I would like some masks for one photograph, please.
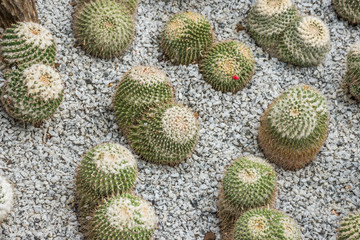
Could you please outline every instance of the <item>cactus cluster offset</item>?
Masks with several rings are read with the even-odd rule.
[[[11,211],[13,207],[14,203],[14,191],[12,186],[5,177],[1,176],[0,177],[0,224],[4,221]]]
[[[226,41],[214,45],[208,50],[200,64],[200,71],[204,77],[205,80],[216,90],[224,92],[235,92],[241,90],[250,80],[254,72],[255,62],[254,58],[250,49],[242,43],[235,41]]]
[[[165,27],[162,33],[162,47],[166,55],[175,63],[187,65],[198,61],[201,56],[213,43],[213,31],[210,22],[202,15],[192,12],[180,12],[171,18]]]
[[[274,209],[269,209],[263,208],[261,209],[252,209],[245,213],[237,220],[236,225],[234,231],[234,240],[267,240],[271,239],[282,240],[302,240],[301,232],[294,220],[285,214],[279,211]]]
[[[90,222],[89,233],[89,239],[95,240],[100,239],[109,240],[113,239],[132,240],[150,240],[152,237],[157,226],[158,219],[152,206],[147,202],[136,196],[128,194],[124,194],[120,195],[116,195],[105,200],[98,206]]]
[[[138,5],[138,0],[113,0],[117,2],[118,2],[127,8],[130,13],[133,14],[136,12]],[[78,4],[81,6],[83,4],[88,3],[92,1],[99,1],[97,0],[78,0]]]
[[[154,107],[144,114],[130,130],[128,136],[128,138],[134,150],[146,160],[154,163],[158,163],[172,166],[179,163],[190,155],[195,147],[198,139],[198,122],[192,111],[186,107],[175,103],[171,103]]]
[[[87,53],[96,57],[111,59],[120,56],[130,45],[132,41],[134,33],[135,25],[133,17],[126,8],[120,3],[113,0],[96,0],[83,5],[77,12],[74,21],[75,34],[79,43]]]
[[[120,127],[125,134],[127,133],[130,126],[134,124],[137,119],[141,117],[143,113],[153,106],[169,103],[174,101],[173,94],[173,90],[170,81],[164,72],[157,68],[150,66],[137,66],[130,69],[124,76],[118,85],[113,101],[114,110]]]
[[[30,22],[21,22],[16,24],[15,24],[8,28],[6,30],[2,37],[1,48],[0,55],[2,59],[1,68],[6,69],[12,68],[14,66],[33,65],[31,64],[41,63],[49,65],[53,65],[56,55],[56,47],[52,33],[38,23]]]
[[[41,64],[35,64],[28,67],[24,66],[24,68],[12,70],[4,75],[5,83],[1,90],[1,94],[0,99],[4,108],[8,113],[8,114],[14,118],[24,122],[39,123],[53,115],[61,103],[63,98],[64,84],[58,72],[53,68],[49,66]]]
[[[298,85],[291,88],[285,92],[271,104],[265,112],[261,119],[261,125],[259,129],[259,143],[263,150],[267,159],[286,169],[294,170],[303,167],[313,160],[315,156],[319,151],[324,143],[328,135],[329,113],[326,99],[321,93],[312,87],[307,85]]]
[[[359,12],[360,6],[360,0],[332,0],[333,5],[338,15],[339,15],[346,20],[353,24],[360,24],[360,10]]]
[[[360,101],[360,42],[359,42],[353,46],[349,52],[347,56],[347,71],[345,77],[345,81],[349,88],[350,93],[359,101]]]
[[[346,217],[340,224],[340,229],[339,227],[338,233],[337,240],[356,240],[360,239],[360,213],[356,213]]]

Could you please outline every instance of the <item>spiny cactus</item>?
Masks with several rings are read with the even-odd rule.
[[[22,68],[13,70],[4,75],[5,83],[1,90],[1,94],[0,99],[4,108],[8,113],[12,117],[19,120],[36,124],[52,116],[58,108],[62,101],[64,89],[64,84],[58,72],[56,72],[54,68],[43,64],[35,64],[29,67],[25,66]]]
[[[129,127],[134,124],[137,119],[141,117],[142,113],[154,105],[174,102],[173,91],[170,81],[164,72],[157,68],[150,66],[137,66],[129,70],[124,76],[118,85],[113,101],[114,108],[119,126],[126,135]]]
[[[49,65],[53,65],[56,55],[56,47],[52,33],[39,24],[32,22],[21,22],[11,26],[9,29],[8,27],[2,37],[0,56],[2,57],[1,69],[8,69],[14,66],[30,65],[37,63],[43,63]]]
[[[137,175],[137,166],[136,161],[131,152],[120,144],[110,143],[103,143],[92,148],[85,154],[78,168],[78,171],[76,177],[76,187],[79,205],[82,210],[86,211],[86,208],[93,209],[100,200],[105,197],[130,191],[134,187]]]
[[[360,101],[360,42],[359,42],[353,46],[349,52],[347,56],[347,71],[345,77],[345,81],[349,88],[350,93],[359,101]]]
[[[131,14],[134,14],[136,12],[138,5],[138,0],[114,0],[116,1],[123,5],[128,9]],[[80,6],[85,3],[89,3],[91,1],[99,1],[97,0],[78,0],[78,5]]]
[[[346,20],[353,24],[360,24],[360,0],[332,0],[333,5],[338,15],[339,15]]]
[[[0,177],[0,223],[2,223],[6,218],[11,211],[13,207],[14,203],[14,191],[12,186],[5,177],[1,176]]]
[[[144,200],[136,196],[129,194],[125,194],[121,195],[117,195],[109,198],[102,202],[97,208],[90,222],[90,230],[89,239],[94,240],[100,239],[107,240],[117,239],[128,240],[150,240],[157,226],[158,219],[152,206]]]
[[[257,0],[255,4],[249,12],[247,19],[247,25],[249,33],[259,46],[266,48],[271,48],[276,46],[279,40],[280,35],[283,33],[286,28],[290,25],[297,19],[299,14],[292,0]]]
[[[237,220],[236,225],[234,231],[234,240],[267,240],[271,239],[276,240],[302,240],[301,232],[294,220],[285,214],[275,209],[270,209],[263,208],[259,209],[252,209],[245,213]]]
[[[263,149],[267,159],[286,169],[294,170],[303,167],[307,164],[312,161],[323,145],[327,137],[328,133],[329,113],[326,99],[320,92],[308,85],[299,85],[291,88],[285,92],[271,104],[265,112],[261,119],[261,125],[259,129],[259,144]]]
[[[327,55],[330,50],[330,36],[328,28],[322,20],[317,17],[311,16],[306,16],[299,19],[288,27],[280,38],[280,42],[278,48],[279,58],[284,61],[295,65],[302,66],[314,66],[319,64],[325,59]]]
[[[272,206],[275,200],[277,180],[276,179],[276,173],[270,164],[260,158],[252,156],[246,156],[237,159],[230,165],[226,171],[223,179],[219,197],[219,210],[220,224],[223,231],[222,234],[224,239],[226,239],[236,220],[241,214],[250,209],[265,206]]]
[[[213,43],[213,31],[210,22],[202,15],[192,12],[180,12],[171,18],[167,24],[166,24],[162,34],[162,47],[166,55],[173,61],[178,64],[188,65],[197,61]]]
[[[338,232],[337,240],[356,240],[360,239],[360,213],[356,213],[346,217],[341,223]]]
[[[200,71],[203,75],[205,80],[216,90],[224,92],[235,92],[241,90],[250,80],[254,72],[255,61],[250,49],[243,44],[237,41],[226,41],[214,45],[208,50],[200,64]]]
[[[186,107],[173,103],[157,106],[152,108],[140,118],[134,126],[130,128],[128,138],[134,150],[146,160],[151,162],[169,165],[171,166],[179,163],[190,155],[195,147],[198,137],[198,122],[192,111]]]
[[[130,45],[132,41],[134,33],[134,22],[133,17],[121,3],[111,0],[97,0],[84,5],[77,12],[74,21],[75,34],[78,41],[86,52],[91,55],[102,58],[109,59],[120,56]]]

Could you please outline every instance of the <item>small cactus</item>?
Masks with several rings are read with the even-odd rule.
[[[349,88],[350,93],[359,101],[360,101],[360,42],[359,42],[352,47],[347,56],[347,71],[345,77],[345,81]]]
[[[360,10],[359,12],[360,6],[360,0],[332,0],[333,5],[338,15],[339,15],[346,20],[353,24],[360,24]]]
[[[109,59],[120,56],[130,45],[132,41],[134,33],[135,25],[133,17],[121,3],[111,0],[97,0],[84,5],[77,11],[74,21],[75,34],[78,41],[86,52],[91,55],[102,58]]]
[[[150,240],[152,237],[157,226],[158,219],[152,206],[144,200],[136,196],[129,194],[125,194],[121,195],[118,195],[105,199],[97,208],[90,222],[89,233],[89,239],[94,240],[101,239],[108,240],[112,239],[133,240]]]
[[[346,217],[340,224],[340,229],[339,227],[338,233],[337,240],[356,240],[360,239],[360,213],[356,213]]]
[[[162,47],[166,55],[173,61],[178,64],[182,64],[187,65],[198,61],[204,52],[213,44],[213,31],[210,22],[202,15],[192,12],[180,12],[171,18],[167,24],[166,24],[162,34]]]
[[[128,138],[135,152],[150,162],[164,164],[172,166],[179,163],[190,155],[195,147],[198,137],[198,122],[192,111],[186,107],[174,103],[170,103],[152,108],[140,118],[134,126],[130,128]]]
[[[319,91],[307,85],[299,85],[291,88],[285,92],[271,104],[265,112],[261,119],[261,124],[259,130],[259,144],[262,148],[267,159],[286,169],[294,170],[303,167],[313,160],[315,156],[320,150],[324,143],[328,135],[329,113],[326,99]]]
[[[16,24],[15,24],[8,28],[6,30],[2,37],[0,56],[2,60],[1,67],[3,69],[9,69],[15,66],[19,67],[25,65],[30,65],[38,63],[41,63],[49,65],[53,65],[56,55],[56,47],[52,33],[39,24],[32,22],[21,22]]]
[[[278,46],[278,55],[281,60],[299,66],[314,66],[320,64],[326,57],[330,49],[330,36],[328,28],[322,20],[317,17],[311,16],[306,16],[300,18],[288,27],[280,38],[280,42]]]
[[[173,91],[170,81],[164,72],[157,68],[149,66],[138,66],[132,68],[127,72],[119,83],[113,100],[113,104],[118,123],[124,134],[126,134],[130,126],[134,124],[137,119],[141,117],[142,113],[154,105],[174,102]]]
[[[237,220],[234,231],[234,240],[267,240],[271,239],[278,240],[302,240],[301,232],[295,221],[287,215],[275,209],[270,209],[262,208],[260,209],[252,209],[245,213]]]
[[[204,77],[205,80],[216,90],[224,92],[236,92],[242,89],[250,80],[254,72],[255,62],[254,58],[250,49],[243,44],[237,41],[227,41],[216,44],[209,49],[200,63],[200,71]]]
[[[128,9],[131,14],[134,14],[136,12],[138,5],[138,0],[114,0],[116,1],[123,5]],[[78,5],[81,6],[83,4],[88,3],[92,1],[99,1],[97,0],[78,0]]]
[[[0,176],[0,224],[5,220],[11,211],[13,207],[14,203],[14,192],[13,187],[4,176]]]
[[[10,116],[21,121],[36,124],[51,117],[58,108],[61,103],[63,98],[64,84],[58,72],[56,72],[54,68],[43,64],[35,64],[31,66],[13,70],[4,75],[5,83],[2,88],[0,99],[4,108]]]
[[[286,28],[290,25],[297,19],[299,14],[292,0],[257,0],[253,7],[251,9],[248,15],[247,20],[247,25],[249,33],[259,46],[269,49],[274,47],[278,44],[279,38]]]

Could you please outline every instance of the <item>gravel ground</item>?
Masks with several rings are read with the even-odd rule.
[[[41,22],[55,35],[58,51],[57,60],[61,74],[66,82],[66,97],[56,115],[39,128],[13,121],[0,106],[0,174],[6,175],[16,185],[17,203],[9,219],[1,225],[2,239],[82,239],[75,213],[74,190],[74,173],[83,153],[96,144],[108,141],[119,142],[128,146],[123,136],[119,133],[110,104],[116,83],[131,66],[142,64],[157,66],[167,72],[176,90],[177,99],[199,113],[201,127],[199,143],[192,157],[175,168],[153,165],[139,159],[139,178],[135,191],[154,205],[160,220],[154,239],[203,239],[208,230],[213,232],[219,237],[218,220],[216,216],[218,188],[225,167],[235,158],[244,154],[263,156],[257,143],[257,131],[261,115],[271,101],[283,91],[294,84],[305,83],[316,87],[323,92],[330,102],[331,120],[328,140],[314,162],[304,169],[294,172],[287,171],[277,168],[279,188],[277,207],[296,219],[301,227],[304,239],[319,239],[334,240],[337,227],[342,217],[360,207],[359,171],[360,141],[359,104],[349,97],[342,85],[342,77],[345,71],[345,57],[350,45],[360,40],[360,27],[351,26],[337,17],[329,0],[295,0],[302,13],[310,13],[321,17],[331,27],[332,49],[326,61],[316,68],[297,68],[271,58],[258,47],[245,31],[236,32],[236,26],[239,22],[244,26],[246,13],[252,4],[251,0],[141,0],[137,15],[136,36],[131,48],[123,58],[110,61],[95,59],[86,55],[75,43],[72,27],[73,6],[69,0],[36,0]],[[183,66],[173,66],[163,55],[159,47],[160,33],[165,22],[175,13],[186,10],[198,11],[207,16],[213,24],[218,40],[235,39],[242,41],[251,47],[256,59],[256,72],[250,84],[242,91],[236,94],[224,94],[214,91],[200,76],[197,65]]]

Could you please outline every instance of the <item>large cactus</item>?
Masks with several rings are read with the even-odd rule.
[[[347,71],[345,77],[345,81],[347,85],[349,88],[350,93],[359,101],[360,101],[360,42],[359,42],[353,46],[349,52],[347,56]]]
[[[340,227],[338,231],[338,233],[337,240],[356,240],[360,239],[360,213],[355,213],[353,214],[348,216],[340,223]]]
[[[337,13],[346,20],[353,24],[360,24],[360,0],[332,0],[333,5]]]

